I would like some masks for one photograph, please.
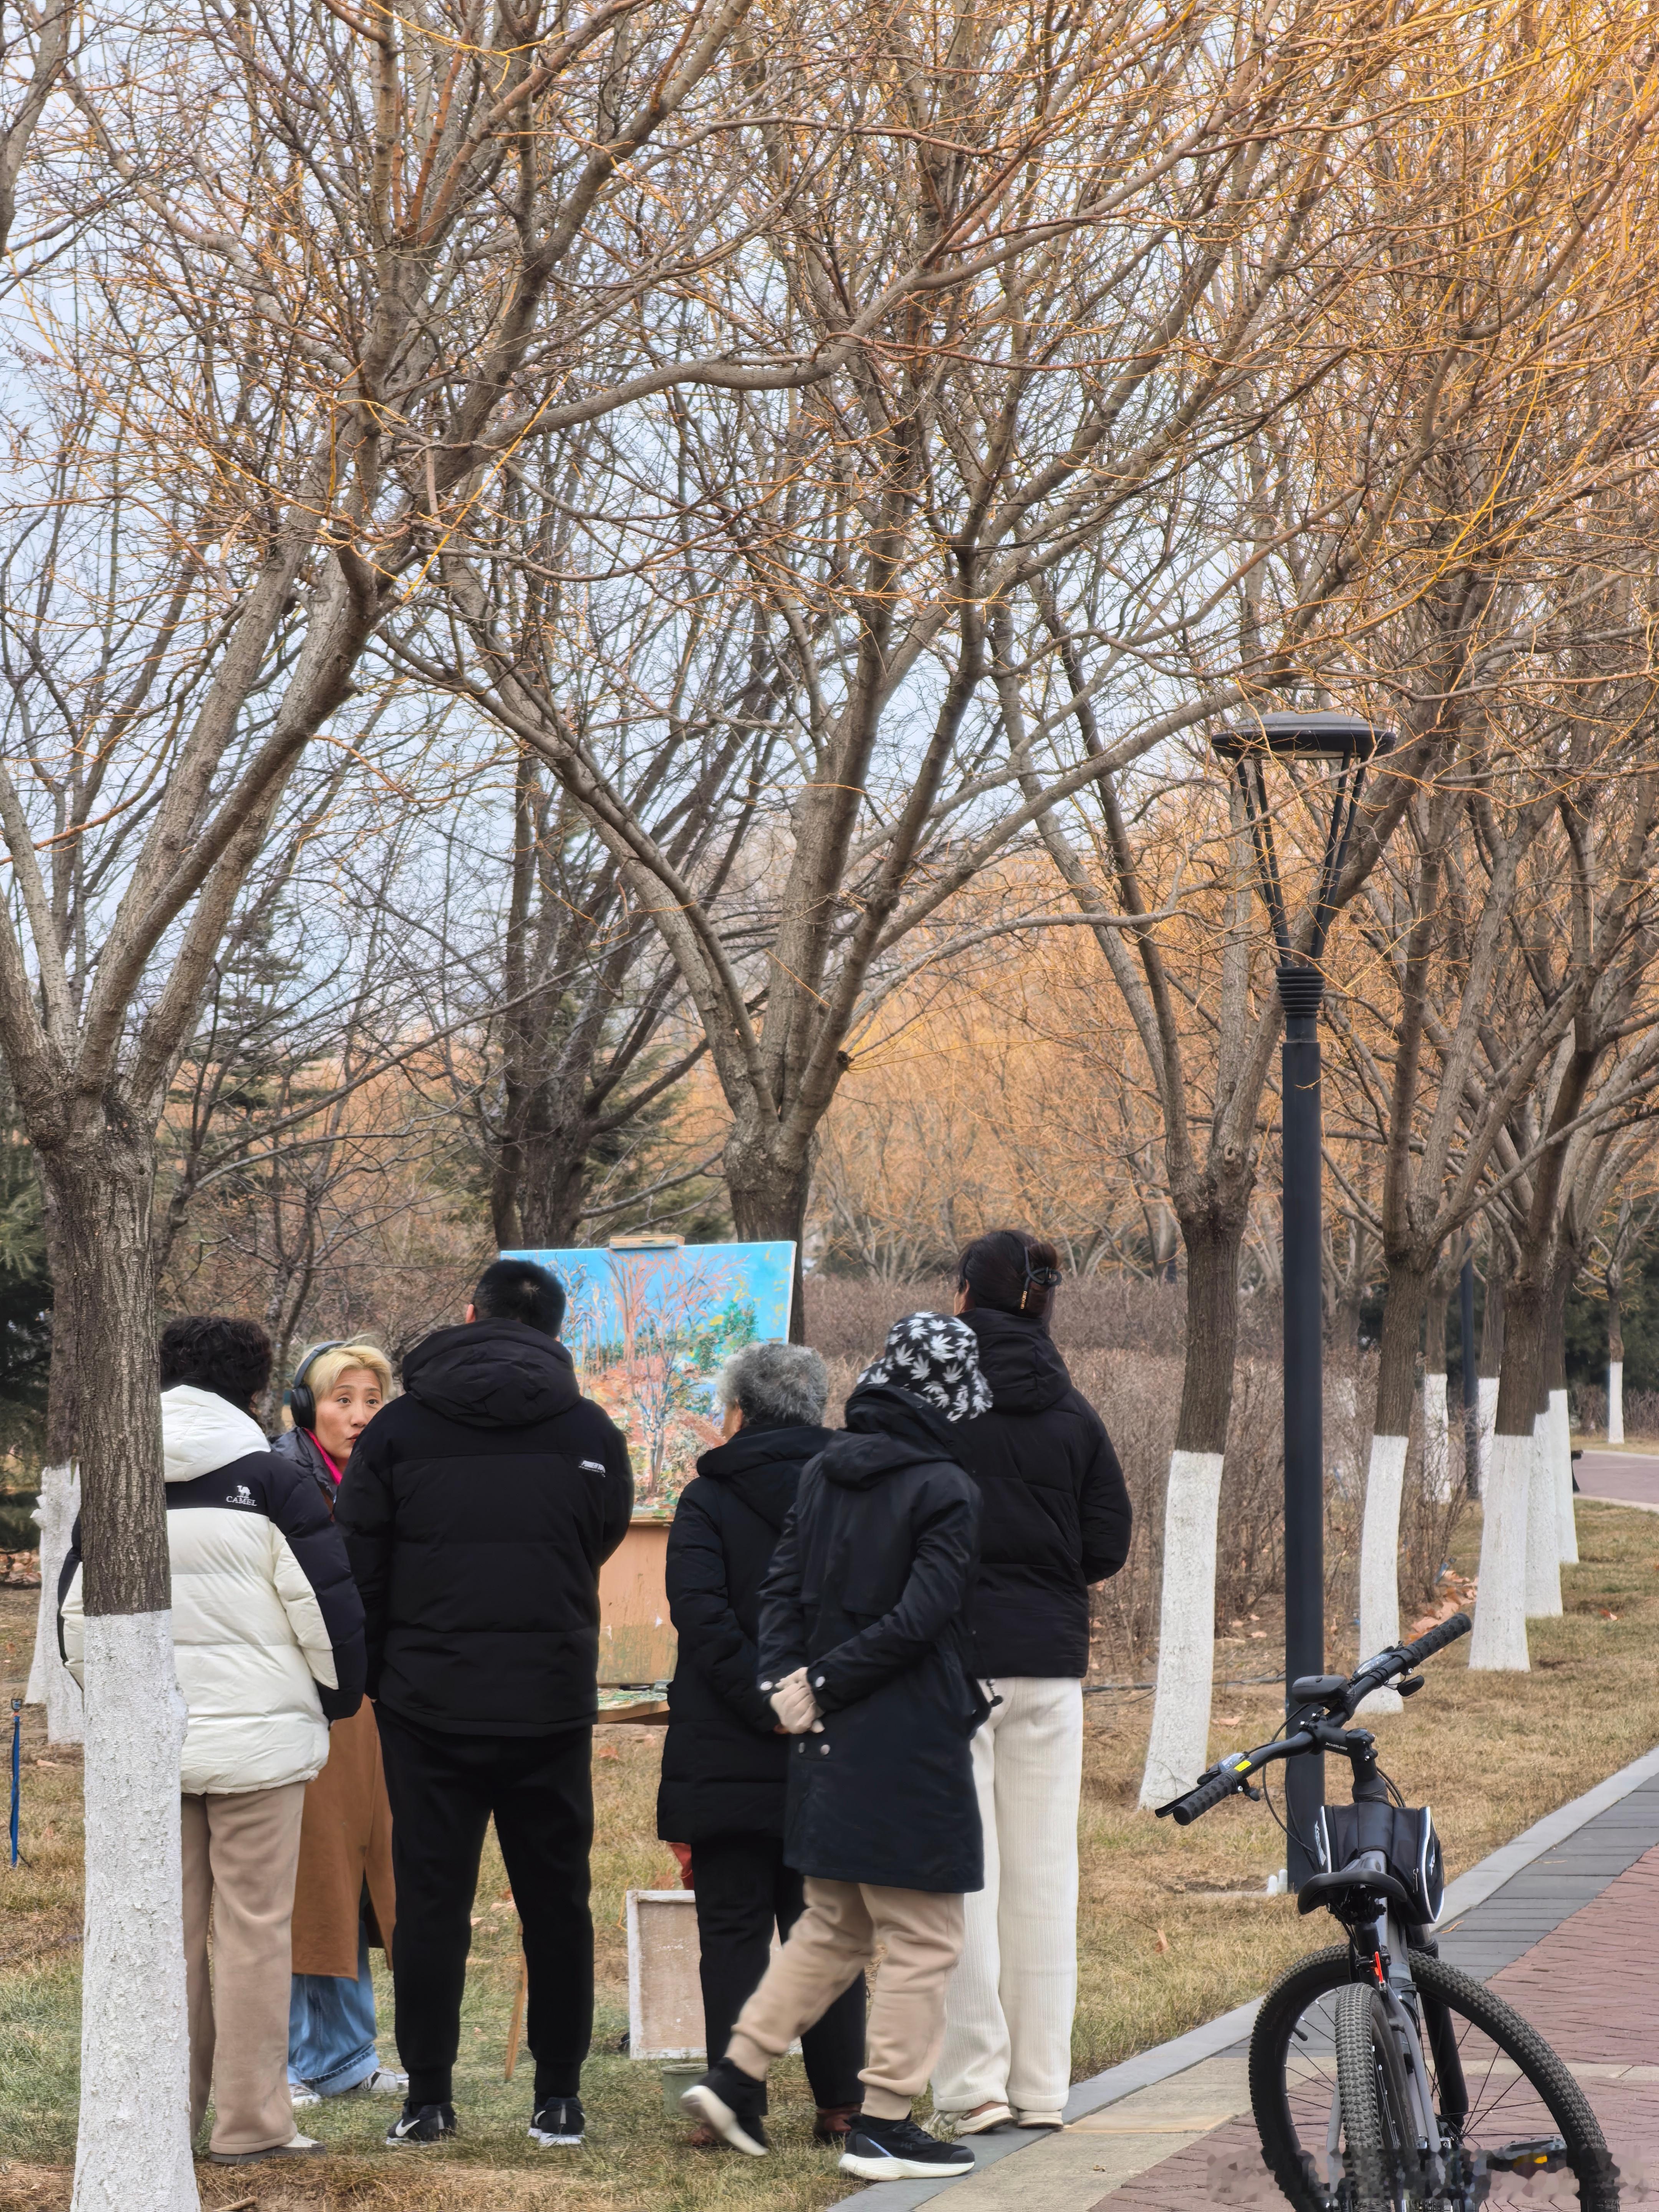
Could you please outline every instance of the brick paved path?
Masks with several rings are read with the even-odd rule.
[[[1646,1850],[1590,1900],[1491,1978],[1492,1985],[1530,2021],[1577,2073],[1620,2170],[1623,2208],[1659,2204],[1659,1977],[1652,1960],[1653,1937],[1659,1929],[1659,1845]],[[1184,2212],[1201,2205],[1283,2206],[1284,2200],[1265,2174],[1252,2122],[1242,2117],[1194,2142],[1100,2200],[1095,2212]],[[1542,2179],[1492,2202],[1540,2208],[1577,2201]]]

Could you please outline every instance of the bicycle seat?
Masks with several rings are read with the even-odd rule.
[[[1404,1886],[1390,1875],[1350,1867],[1310,1875],[1297,1893],[1297,1913],[1303,1916],[1326,1905],[1331,1899],[1343,1893],[1363,1889],[1386,1899],[1407,1919],[1413,1918],[1414,1908]]]

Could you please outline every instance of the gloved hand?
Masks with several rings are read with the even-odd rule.
[[[769,1701],[785,1733],[794,1735],[823,1731],[817,1707],[807,1682],[806,1669],[803,1667],[784,1679],[771,1693]]]

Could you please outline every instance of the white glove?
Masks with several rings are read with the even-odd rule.
[[[772,1692],[769,1701],[785,1733],[799,1735],[810,1731],[823,1732],[817,1707],[808,1684],[804,1666],[783,1680]]]

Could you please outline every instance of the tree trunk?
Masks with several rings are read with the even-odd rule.
[[[1476,1435],[1477,1442],[1477,1496],[1485,1496],[1491,1462],[1503,1355],[1504,1328],[1504,1279],[1494,1271],[1488,1273],[1478,1365]]]
[[[1399,1522],[1420,1328],[1432,1269],[1399,1257],[1389,1263],[1381,1346],[1376,1418],[1369,1464],[1362,1529],[1359,1576],[1359,1650],[1362,1658],[1385,1650],[1400,1640],[1398,1586]],[[1399,1692],[1387,1688],[1371,1692],[1359,1710],[1372,1713],[1400,1711]]]
[[[1449,1285],[1431,1292],[1425,1309],[1424,1365],[1422,1388],[1423,1434],[1423,1482],[1425,1495],[1435,1504],[1449,1503],[1452,1494],[1447,1376],[1446,1328],[1450,1292]]]
[[[1218,1211],[1182,1222],[1187,1256],[1186,1350],[1182,1401],[1168,1477],[1155,1703],[1139,1804],[1153,1808],[1191,1788],[1206,1765],[1212,1696],[1217,1526],[1231,1395],[1237,1323],[1237,1277],[1244,1217]]]
[[[1528,1618],[1559,1617],[1563,1613],[1559,1579],[1559,1519],[1553,1462],[1550,1395],[1547,1370],[1547,1314],[1546,1310],[1540,1347],[1534,1425],[1534,1446],[1528,1498],[1525,1607]]]
[[[41,1585],[35,1640],[25,1702],[45,1705],[48,1743],[57,1745],[82,1742],[83,1734],[82,1692],[59,1657],[56,1620],[58,1581],[81,1502],[77,1434],[82,1367],[79,1323],[72,1297],[72,1272],[59,1243],[58,1205],[48,1190],[44,1212],[48,1263],[53,1279],[52,1340],[45,1449],[38,1511]]]
[[[1516,1282],[1508,1288],[1504,1313],[1504,1336],[1489,1474],[1486,1488],[1478,1602],[1469,1661],[1470,1668],[1504,1671],[1529,1670],[1526,1632],[1529,1504],[1532,1490],[1543,1332],[1543,1296],[1540,1285]],[[1486,1346],[1483,1337],[1482,1367],[1486,1366]]]
[[[1622,1446],[1625,1441],[1622,1383],[1623,1363],[1622,1316],[1622,1270],[1617,1263],[1608,1266],[1606,1275],[1608,1314],[1607,1325],[1607,1441],[1610,1449]]]
[[[1548,1411],[1547,1449],[1556,1506],[1559,1565],[1577,1565],[1578,1554],[1573,1496],[1570,1412],[1565,1360],[1565,1309],[1571,1282],[1571,1272],[1563,1269],[1558,1282],[1552,1286],[1545,1364]]]
[[[190,2212],[198,2203],[189,2140],[189,2060],[183,1941],[179,1778],[185,1712],[174,1672],[158,1397],[150,1238],[151,1156],[147,1135],[110,1127],[42,1153],[42,1166],[59,1211],[60,1250],[73,1311],[98,1317],[79,1347],[85,1631],[85,1899],[80,2112],[73,2212]]]
[[[811,1177],[811,1158],[798,1164],[779,1158],[759,1139],[742,1134],[735,1126],[724,1150],[723,1166],[738,1242],[791,1242],[793,1246],[789,1341],[805,1342],[802,1259],[805,1221]],[[872,1346],[872,1359],[880,1347]]]

